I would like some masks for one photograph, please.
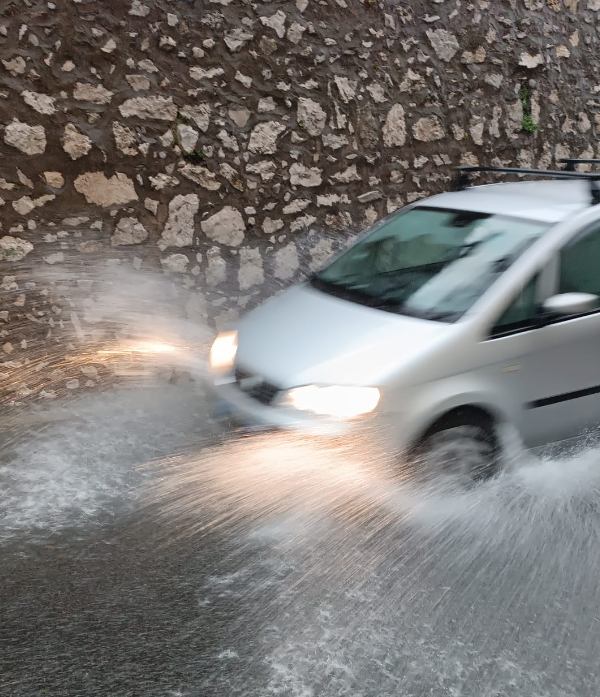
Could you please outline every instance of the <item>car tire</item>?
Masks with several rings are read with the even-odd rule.
[[[483,414],[468,409],[454,412],[441,419],[428,430],[411,451],[410,461],[419,479],[442,482],[453,488],[467,489],[491,478],[498,472],[500,456],[499,442],[492,419]]]

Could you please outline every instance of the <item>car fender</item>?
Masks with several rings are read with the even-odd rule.
[[[477,384],[475,380],[466,379],[462,376],[456,376],[447,380],[431,383],[414,391],[408,402],[402,425],[399,429],[400,450],[405,450],[415,443],[427,430],[434,423],[445,414],[459,407],[471,406],[480,408],[488,412],[499,426],[505,424],[516,426],[516,410],[507,397],[498,393],[497,386]]]

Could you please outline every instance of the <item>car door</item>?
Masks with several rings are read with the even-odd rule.
[[[550,266],[526,278],[520,289],[487,330],[482,348],[485,365],[481,377],[493,385],[498,402],[502,404],[527,445],[532,446],[532,426],[528,405],[537,399],[544,385],[540,383],[541,376],[535,365],[540,343],[538,339],[540,328],[538,308],[540,302],[554,291],[548,288],[554,284],[555,276]]]
[[[555,318],[548,324],[533,331],[527,368],[522,375],[527,399],[524,404],[523,431],[526,441],[532,445],[573,437],[600,424],[600,309],[581,315]],[[554,293],[582,292],[600,296],[600,223],[596,222],[571,238],[558,252],[555,267]]]
[[[543,270],[530,276],[489,329],[482,347],[486,365],[483,377],[496,386],[498,398],[508,410],[526,445],[532,447],[573,437],[600,424],[600,311],[580,316],[558,318],[545,325],[540,323],[538,305],[550,296],[562,292],[586,292],[600,295],[600,222],[572,237]]]

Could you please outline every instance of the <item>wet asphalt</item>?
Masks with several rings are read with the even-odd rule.
[[[57,420],[39,418],[20,432],[18,423],[5,441],[2,478],[4,494],[1,570],[2,621],[0,627],[0,693],[15,695],[176,695],[194,685],[195,694],[225,694],[217,685],[224,679],[214,667],[214,652],[237,613],[231,602],[209,613],[197,604],[197,590],[211,574],[219,574],[227,541],[205,534],[201,540],[164,543],[164,536],[138,498],[148,475],[135,469],[213,435],[206,423],[202,399],[193,388],[131,389],[84,400],[61,412]],[[31,468],[31,479],[21,480],[22,468]]]
[[[266,697],[511,696],[592,697],[600,692],[600,458],[596,451],[579,453],[563,461],[531,462],[480,492],[458,500],[395,489],[386,476],[354,464],[318,461],[317,452],[262,439],[246,442],[209,418],[205,400],[195,384],[127,389],[83,398],[53,418],[5,423],[0,448],[0,694],[14,696]]]

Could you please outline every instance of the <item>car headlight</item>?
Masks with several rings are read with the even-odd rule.
[[[377,388],[369,387],[335,386],[321,386],[311,385],[296,388],[289,390],[285,399],[285,403],[292,407],[301,411],[309,411],[319,415],[342,419],[351,419],[366,415],[374,411],[380,401],[380,393]]]
[[[215,371],[221,372],[229,369],[233,366],[237,352],[238,344],[236,331],[219,334],[211,347],[209,360],[211,369]]]

